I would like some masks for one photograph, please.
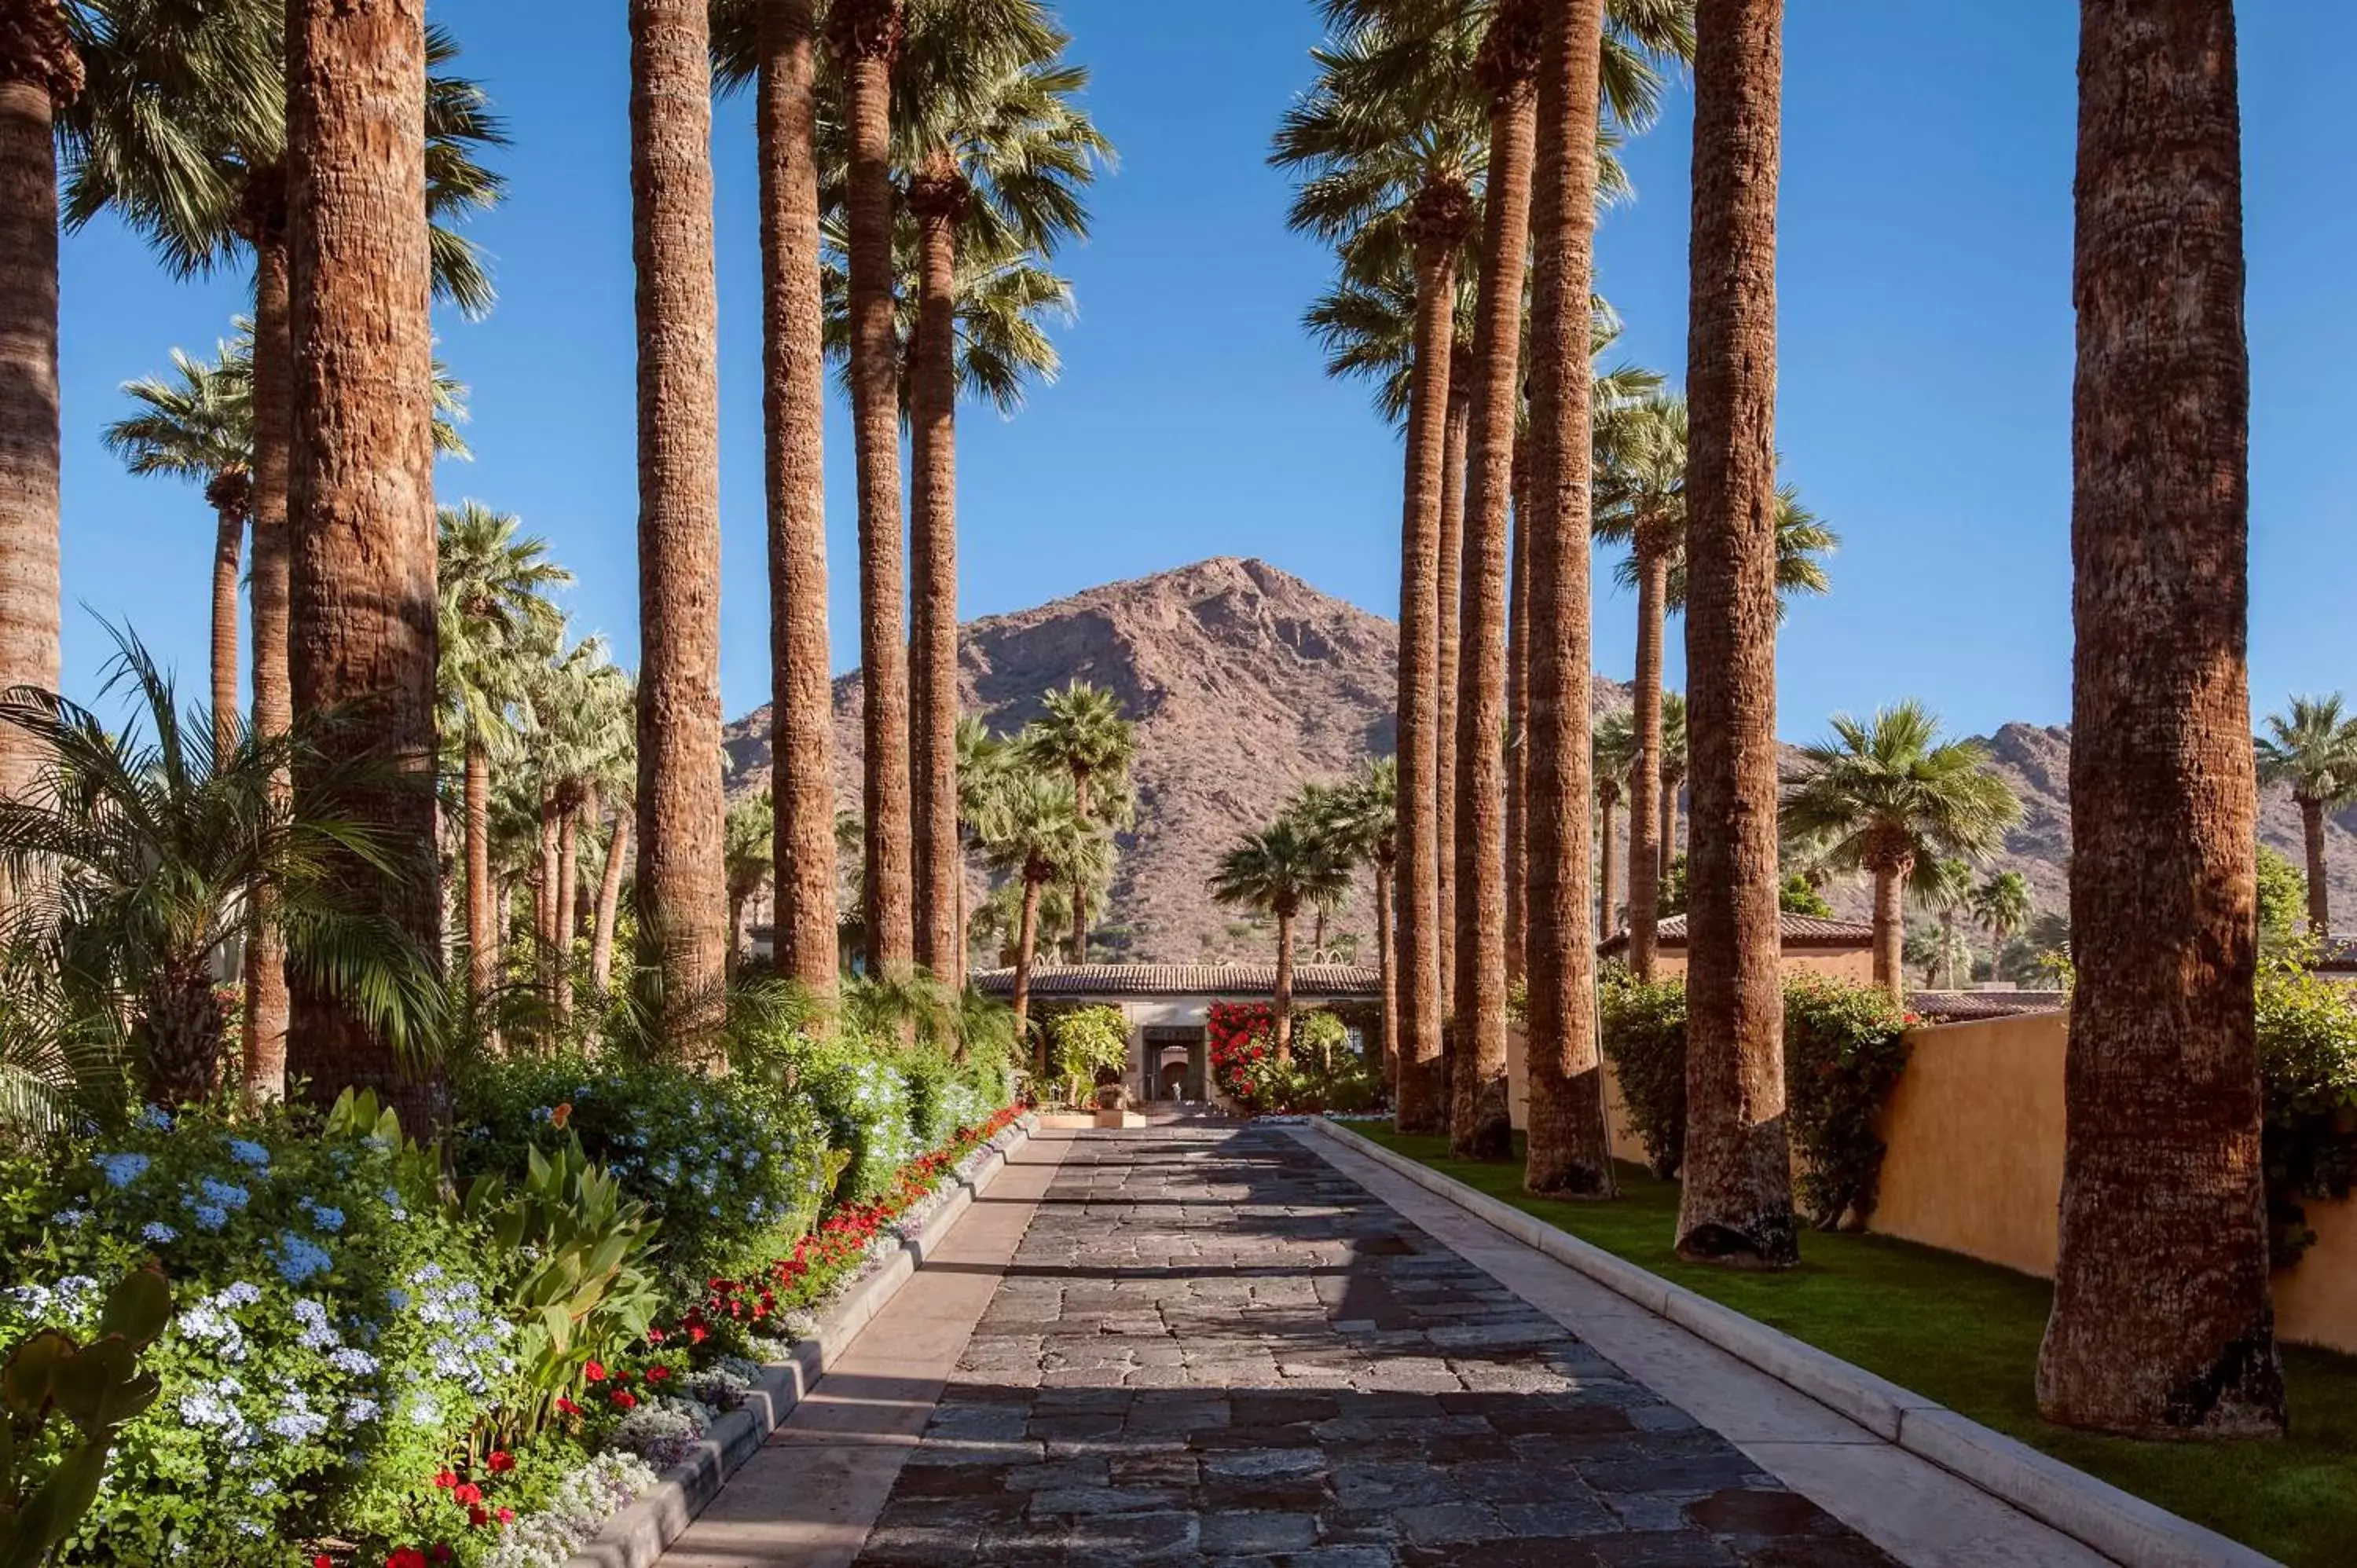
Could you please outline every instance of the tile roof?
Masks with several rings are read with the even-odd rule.
[[[1246,961],[1219,964],[1093,963],[1034,965],[1030,993],[1036,996],[1157,995],[1194,994],[1265,996],[1274,990],[1275,968],[1274,961]],[[1307,963],[1295,968],[1295,991],[1301,997],[1375,997],[1381,994],[1380,972],[1353,965]],[[1004,968],[976,972],[969,978],[976,988],[987,993],[1010,994],[1014,984],[1014,970]]]
[[[1785,948],[1840,948],[1871,945],[1874,931],[1870,923],[1787,913],[1781,914],[1781,942]],[[1657,942],[1666,947],[1683,947],[1687,941],[1686,916],[1680,914],[1663,918],[1657,925]],[[1630,940],[1625,929],[1599,945],[1599,951],[1609,954],[1625,950]]]
[[[2067,1005],[2067,994],[2058,990],[1987,990],[1956,991],[1921,990],[1909,993],[1909,1008],[1928,1023],[1950,1023],[1974,1021],[2062,1009]]]

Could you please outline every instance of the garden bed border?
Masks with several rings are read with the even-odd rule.
[[[1503,1232],[1787,1385],[1887,1440],[2115,1561],[2140,1568],[2279,1568],[2271,1558],[2099,1479],[1911,1391],[1635,1265],[1526,1212],[1382,1145],[1338,1122],[1320,1116],[1304,1119],[1299,1135],[1334,1141],[1448,1200]]]
[[[597,1535],[568,1560],[565,1568],[652,1568],[737,1470],[759,1449],[870,1321],[883,1309],[1028,1141],[1039,1118],[1028,1112],[983,1145],[987,1152],[970,1176],[952,1176],[956,1189],[925,1218],[919,1234],[908,1237],[882,1266],[857,1282],[823,1314],[816,1332],[795,1344],[788,1360],[766,1365],[738,1408],[719,1416],[684,1460],[661,1472],[658,1484],[608,1519]]]

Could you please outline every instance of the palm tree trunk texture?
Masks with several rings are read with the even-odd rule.
[[[824,391],[813,0],[764,0],[757,109],[763,266],[765,446],[770,580],[776,892],[774,939],[778,972],[822,996],[834,993],[838,968],[834,778],[823,470]]]
[[[2261,1162],[2261,1104],[2252,997],[2255,960],[2255,791],[2247,686],[2248,372],[2234,24],[2230,0],[2083,0],[2074,272],[2078,320],[2073,429],[2074,671],[2071,910],[2077,975],[2065,1068],[2066,1143],[2054,1305],[2037,1369],[2038,1406],[2048,1420],[2141,1436],[2269,1436],[2284,1431],[2284,1396],[2273,1326]]]
[[[1016,1036],[1019,1044],[1028,1038],[1029,992],[1038,939],[1039,910],[1045,879],[1026,874],[1018,928],[1012,1004]],[[1043,1045],[1037,1056],[1036,1064],[1044,1075],[1046,1058]]]
[[[1070,961],[1076,965],[1086,962],[1088,890],[1085,880],[1076,866],[1070,892]],[[1089,770],[1076,768],[1073,771],[1077,819],[1085,825],[1092,820],[1092,779]]]
[[[722,848],[725,805],[717,757],[722,723],[718,678],[719,567],[717,361],[707,6],[699,0],[630,0],[633,256],[637,277],[639,529],[641,648],[637,714],[640,929],[662,968],[662,1033],[673,1049],[701,1056],[716,1026],[727,940]]]
[[[1614,890],[1618,876],[1618,835],[1616,824],[1617,793],[1600,796],[1599,893],[1597,902],[1597,940],[1599,944],[1609,940],[1614,933]]]
[[[1679,797],[1684,779],[1674,770],[1663,777],[1659,797],[1660,822],[1657,843],[1659,884],[1669,881],[1677,855],[1676,835]]]
[[[1461,643],[1455,705],[1454,839],[1442,841],[1454,861],[1456,1071],[1452,1074],[1451,1152],[1459,1158],[1502,1159],[1511,1153],[1507,1046],[1508,977],[1505,925],[1505,760],[1499,742],[1506,723],[1508,570],[1513,450],[1521,401],[1521,332],[1536,132],[1537,14],[1528,0],[1510,0],[1496,10],[1480,59],[1482,84],[1491,95],[1483,272],[1468,387],[1461,401],[1469,403],[1469,455],[1464,525]]]
[[[2323,801],[2303,798],[2298,802],[2303,821],[2308,918],[2311,933],[2320,939],[2330,939],[2330,924]]]
[[[252,391],[254,449],[250,585],[252,723],[257,736],[284,736],[291,725],[293,710],[288,657],[290,602],[289,483],[293,433],[293,353],[291,337],[291,265],[286,236],[285,184],[283,170],[250,174],[248,201],[255,219],[249,236],[255,251],[253,371]],[[267,883],[257,885],[245,964],[246,994],[243,1025],[244,1089],[249,1102],[283,1097],[291,1002],[285,976],[284,939],[268,917],[274,894]],[[291,790],[291,779],[281,778],[275,788]]]
[[[610,834],[594,915],[591,953],[591,980],[594,990],[602,997],[610,988],[619,893],[630,849],[632,813],[627,811],[617,812]]]
[[[911,183],[908,199],[918,220],[920,244],[920,295],[910,391],[911,766],[917,961],[939,980],[962,985],[963,966],[955,913],[963,862],[959,836],[956,736],[958,677],[955,404],[955,227],[968,202],[966,181],[945,154]]]
[[[1511,548],[1506,700],[1509,724],[1505,769],[1505,943],[1509,983],[1523,980],[1526,973],[1527,929],[1527,883],[1526,875],[1528,740],[1528,600],[1527,458],[1524,440],[1518,430],[1512,461],[1513,520]]]
[[[1694,797],[1688,859],[1687,1114],[1677,1245],[1681,1257],[1758,1267],[1788,1267],[1798,1261],[1785,1115],[1779,902],[1779,762],[1775,735],[1776,544],[1775,520],[1775,218],[1780,153],[1782,0],[1699,0],[1696,13],[1688,387],[1691,429],[1686,496],[1688,782]]]
[[[1873,984],[1888,992],[1902,1009],[1905,1005],[1908,983],[1903,961],[1904,935],[1903,900],[1905,885],[1911,862],[1876,865],[1870,869],[1873,895],[1872,925]]]
[[[1638,567],[1637,638],[1631,716],[1636,755],[1629,778],[1628,883],[1629,963],[1638,980],[1651,981],[1655,973],[1659,897],[1662,871],[1660,813],[1663,674],[1668,563],[1665,546],[1646,532],[1642,519],[1635,546]]]
[[[61,447],[59,370],[59,239],[54,113],[81,91],[81,67],[56,0],[5,0],[0,6],[0,689],[26,683],[54,691],[59,683],[60,585],[59,553]],[[0,796],[19,792],[32,781],[37,763],[27,736],[0,736]]]
[[[466,840],[465,887],[469,971],[469,999],[479,1004],[495,989],[496,982],[490,859],[490,759],[481,737],[469,725],[466,741],[463,784]]]
[[[306,713],[360,703],[366,722],[340,725],[317,747],[325,762],[357,754],[387,757],[405,777],[364,804],[400,874],[348,868],[363,907],[384,912],[416,945],[423,962],[438,966],[442,931],[433,773],[436,752],[436,543],[433,488],[430,265],[425,164],[425,35],[423,0],[387,0],[361,8],[339,0],[289,0],[289,113],[294,438],[290,472],[289,674],[294,707]],[[374,1087],[420,1138],[447,1120],[447,1090],[437,1068],[405,1050],[343,999],[312,984],[294,985],[286,1069],[325,1100],[349,1086]],[[293,783],[299,800],[307,769],[297,767]]]
[[[1531,533],[1528,1038],[1529,1106],[1525,1188],[1540,1193],[1595,1193],[1610,1189],[1600,1059],[1595,1026],[1595,956],[1589,931],[1592,810],[1590,557],[1592,453],[1589,335],[1603,0],[1546,5],[1537,70],[1537,169],[1534,177],[1529,520]]]
[[[239,582],[246,524],[246,506],[242,502],[218,506],[216,542],[213,566],[210,635],[211,711],[215,726],[215,764],[224,765],[232,752],[237,711]]]
[[[567,806],[560,811],[558,826],[557,886],[554,925],[555,940],[553,953],[553,998],[556,1021],[561,1025],[569,1023],[573,1011],[573,943],[577,925],[578,860],[577,854],[578,807]],[[732,918],[729,929],[733,940],[735,926]]]
[[[847,188],[850,360],[858,498],[864,712],[865,912],[868,965],[878,975],[905,976],[914,961],[908,651],[902,630],[903,576],[899,438],[899,353],[894,318],[889,111],[892,70],[903,30],[901,0],[836,0],[829,11],[830,43],[841,70],[850,145]]]
[[[1456,853],[1459,682],[1465,620],[1463,611],[1469,446],[1472,401],[1459,381],[1471,381],[1471,348],[1461,343],[1451,356],[1450,392],[1445,434],[1437,630],[1438,655],[1435,728],[1436,847],[1440,918],[1438,954],[1443,1015],[1454,1016],[1458,931]]]
[[[1283,908],[1276,909],[1276,959],[1273,990],[1273,1031],[1276,1060],[1280,1065],[1290,1062],[1290,1043],[1292,1036],[1296,955],[1295,912]]]
[[[1416,249],[1417,307],[1405,478],[1401,628],[1397,696],[1400,1066],[1395,1116],[1401,1132],[1431,1133],[1444,1131],[1448,1111],[1441,1078],[1443,1002],[1439,968],[1442,918],[1438,890],[1437,781],[1439,538],[1447,478],[1448,372],[1451,355],[1456,253],[1471,219],[1472,199],[1461,183],[1429,183],[1415,199],[1409,218]]]
[[[540,804],[539,823],[540,866],[534,903],[536,928],[536,966],[543,997],[553,1012],[555,1006],[560,970],[558,951],[559,933],[558,918],[560,860],[559,811],[553,795],[544,791]]]
[[[1397,1103],[1400,1058],[1400,1035],[1398,1013],[1398,956],[1395,949],[1393,867],[1387,860],[1378,856],[1373,870],[1379,980],[1382,1006],[1380,1046],[1384,1084]]]

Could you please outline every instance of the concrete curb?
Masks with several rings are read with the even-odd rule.
[[[2130,1568],[2278,1568],[2274,1560],[2076,1469],[1925,1398],[1650,1273],[1330,1121],[1319,1117],[1303,1124],[1302,1133],[1342,1144],[1792,1388],[1892,1443]]]
[[[854,1286],[823,1317],[816,1333],[795,1345],[789,1359],[764,1367],[741,1407],[719,1416],[686,1459],[662,1472],[656,1486],[608,1519],[597,1536],[566,1562],[565,1568],[651,1568],[685,1530],[734,1472],[758,1451],[862,1330],[912,1276],[953,1225],[1004,1170],[1012,1154],[1028,1141],[1037,1118],[1028,1114],[993,1139],[971,1176],[958,1178],[955,1190],[884,1265]]]

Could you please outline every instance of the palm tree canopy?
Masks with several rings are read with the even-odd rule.
[[[2032,899],[2027,880],[2020,872],[2009,870],[1991,875],[1970,892],[1969,908],[1975,920],[2001,944],[2028,927],[2034,912]]]
[[[1632,715],[1618,712],[1599,718],[1594,725],[1591,739],[1593,777],[1598,798],[1616,801],[1625,787],[1627,778],[1637,758],[1637,741]]]
[[[953,360],[961,396],[987,403],[1005,416],[1021,411],[1030,384],[1052,385],[1060,374],[1060,357],[1049,331],[1077,319],[1071,284],[1022,252],[996,252],[961,246],[956,256],[953,292],[957,340]],[[839,220],[829,220],[823,228],[827,251],[822,268],[823,349],[848,390],[850,341],[846,230]],[[900,349],[899,382],[902,417],[908,417],[914,335],[919,309],[919,242],[915,220],[903,209],[895,220],[895,328]]]
[[[1110,782],[1126,772],[1135,756],[1135,726],[1125,715],[1117,695],[1106,689],[1074,678],[1065,688],[1045,693],[1042,714],[1027,725],[1018,741],[1026,755],[1039,766],[1063,769],[1077,778]]]
[[[2260,781],[2288,786],[2298,800],[2335,809],[2357,800],[2357,717],[2343,716],[2343,697],[2337,693],[2322,697],[2293,696],[2287,714],[2271,714],[2266,718],[2267,734],[2255,743]]]
[[[1333,853],[1346,861],[1389,866],[1396,849],[1398,782],[1396,758],[1383,757],[1369,761],[1356,777],[1316,799],[1318,832]]]
[[[1208,886],[1218,901],[1288,919],[1303,907],[1340,897],[1349,888],[1349,864],[1337,857],[1329,842],[1288,815],[1244,837],[1224,855]]]
[[[253,459],[251,377],[232,370],[234,346],[223,342],[211,361],[199,360],[176,348],[171,352],[174,367],[171,379],[147,378],[123,386],[138,411],[109,424],[102,433],[103,445],[135,475],[167,475],[209,483],[223,475],[249,471]]]
[[[748,897],[774,869],[775,820],[772,794],[765,789],[754,798],[729,807],[723,823],[723,863],[727,892],[733,900]]]
[[[1981,858],[2001,849],[2007,831],[2021,818],[2020,806],[2008,783],[1986,768],[1985,748],[1975,740],[1942,741],[1936,717],[1919,702],[1909,700],[1877,712],[1869,722],[1837,714],[1830,738],[1803,748],[1800,772],[1785,790],[1781,825],[1788,842],[1822,838],[1822,864],[1837,870],[1891,868],[1911,862],[1910,879],[1923,887],[1937,887],[1943,857]]]
[[[522,699],[531,671],[554,655],[563,636],[564,616],[548,594],[574,581],[571,574],[547,559],[544,540],[521,536],[521,520],[470,499],[437,511],[437,624],[440,632],[437,679],[442,705],[456,731],[496,743],[511,734],[510,709]]]
[[[1659,769],[1663,779],[1683,780],[1687,771],[1687,711],[1684,696],[1676,691],[1664,691],[1661,697],[1661,746]]]
[[[1060,771],[1031,767],[1014,769],[1005,786],[1002,817],[994,824],[998,831],[985,840],[985,850],[994,868],[1029,882],[1090,881],[1110,860],[1110,845],[1100,830],[1082,818],[1071,778]]]

